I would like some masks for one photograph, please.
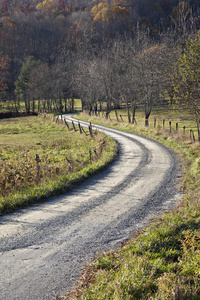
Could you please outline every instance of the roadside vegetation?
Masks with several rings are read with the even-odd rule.
[[[186,195],[178,208],[147,229],[142,235],[119,251],[101,256],[91,268],[96,275],[96,284],[90,286],[89,290],[82,295],[82,299],[200,299],[199,292],[200,266],[199,259],[199,218],[200,155],[199,145],[200,137],[200,0],[159,0],[103,1],[92,1],[70,2],[63,0],[41,1],[15,0],[0,0],[0,117],[5,117],[35,114],[41,112],[60,114],[75,110],[73,99],[81,99],[77,107],[97,116],[87,120],[150,136],[179,152],[185,177],[181,180],[182,191]],[[80,135],[73,132],[73,140],[63,135],[68,130],[46,121],[27,131],[29,126],[15,124],[7,126],[7,120],[2,120],[3,124],[0,143],[2,143],[0,172],[0,213],[15,209],[69,189],[71,185],[100,168],[114,157],[116,151],[112,142],[98,134],[92,138],[88,135],[85,147],[79,143]],[[158,111],[154,115],[154,106],[169,105],[183,110],[179,116],[175,111]],[[40,133],[40,126],[44,135],[37,139],[33,135],[34,130]],[[118,111],[118,120],[114,111],[126,107],[126,111]],[[105,118],[101,119],[97,115],[103,110]],[[70,144],[74,150],[67,149],[63,146]],[[85,153],[78,156],[76,150]],[[103,146],[102,157],[99,151]]]
[[[160,142],[171,148],[179,155],[182,172],[179,188],[183,195],[176,208],[160,217],[150,222],[150,225],[140,231],[129,242],[122,244],[120,249],[100,254],[98,258],[88,266],[80,279],[78,287],[67,296],[66,299],[100,299],[98,300],[108,299],[200,299],[200,293],[200,187],[200,146],[199,142],[191,142],[190,135],[175,131],[169,132],[169,128],[162,129],[162,123],[158,123],[156,128],[128,124],[127,122],[117,122],[113,115],[110,120],[90,116],[83,114],[78,117],[94,123],[98,123],[124,130],[147,136]],[[166,119],[169,115],[174,124],[178,120],[183,119],[187,120],[187,115],[176,111],[159,109],[152,112],[152,117],[158,117],[159,114],[162,119]],[[137,112],[137,119],[139,123],[142,119],[142,112]]]
[[[16,209],[48,198],[70,190],[73,186],[105,166],[116,156],[117,150],[117,144],[109,138],[98,132],[93,132],[92,136],[87,132],[80,134],[79,131],[74,132],[73,127],[67,129],[66,125],[61,124],[57,124],[53,121],[54,117],[45,119],[40,116],[33,116],[29,117],[5,119],[0,120],[0,214],[12,211]]]

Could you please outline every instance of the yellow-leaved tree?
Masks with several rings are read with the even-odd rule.
[[[93,18],[94,23],[95,22],[102,21],[104,23],[108,22],[110,18],[110,12],[111,14],[110,8],[108,4],[109,3],[99,3],[99,4],[94,6],[91,11],[91,14]]]
[[[190,39],[187,43],[185,51],[174,65],[169,75],[170,91],[173,91],[173,98],[172,100],[173,104],[184,110],[188,111],[196,122],[198,134],[198,139],[200,142],[200,30],[197,35],[194,39]]]
[[[130,13],[129,14],[129,10],[124,7],[118,6],[119,5],[115,6],[112,8],[112,12],[114,19],[116,18],[120,18],[118,17],[125,19],[125,21],[128,17]]]
[[[58,9],[58,3],[54,0],[53,1],[49,0],[44,0],[43,2],[39,3],[36,7],[37,10],[42,12],[43,13],[47,13],[47,14],[56,12]]]

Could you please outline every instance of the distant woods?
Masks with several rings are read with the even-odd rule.
[[[200,67],[199,56],[199,28],[200,6],[199,1],[157,0],[152,1],[148,0],[124,0],[120,2],[112,1],[102,1],[82,2],[58,0],[48,1],[40,1],[0,0],[0,99],[1,111],[9,111],[13,114],[18,115],[23,111],[28,115],[43,110],[47,112],[65,112],[73,110],[73,98],[81,98],[82,108],[91,113],[97,114],[99,110],[104,109],[107,118],[112,109],[126,107],[129,122],[134,123],[137,107],[143,107],[146,126],[153,106],[158,105],[172,104],[188,110],[196,121],[199,130],[199,82],[198,71]],[[190,68],[195,79],[190,83]],[[191,63],[190,55],[193,55],[194,63]]]

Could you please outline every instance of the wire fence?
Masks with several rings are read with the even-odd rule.
[[[198,140],[200,135],[197,128],[193,124],[189,124],[188,121],[192,121],[190,119],[186,120],[188,124],[184,126],[184,121],[180,121],[178,122],[161,118],[151,118],[148,122],[148,124],[140,119],[139,121],[134,121],[134,126],[146,127],[151,128],[158,131],[162,131],[166,133],[166,135],[172,136],[176,136],[176,138],[183,140],[190,140],[193,144]],[[75,126],[74,121],[69,120],[62,115],[54,117],[53,115],[48,115],[43,111],[41,114],[45,120],[45,118],[49,117],[58,124],[65,124],[69,131],[70,130],[79,131],[81,135],[83,133],[86,135],[93,135],[93,131],[91,121],[88,127],[88,131],[83,127],[82,127],[79,121]],[[118,114],[115,109],[115,115],[110,113],[106,116],[105,111],[102,111],[102,116],[100,110],[96,116],[106,118],[110,120],[117,121],[118,123],[122,122],[124,123],[128,123],[128,114]]]
[[[199,129],[195,126],[194,121],[192,121],[190,117],[186,120],[179,121],[175,121],[170,119],[165,119],[160,117],[156,117],[152,118],[153,117],[149,118],[148,122],[145,121],[140,118],[140,119],[136,121],[136,119],[132,123],[136,126],[152,128],[153,129],[159,131],[161,130],[170,136],[174,136],[178,137],[183,140],[190,140],[191,142],[195,142],[199,140],[200,134]],[[112,115],[109,113],[106,117],[106,114],[103,110],[102,115],[102,117],[114,121],[120,122],[124,122],[128,123],[129,119],[128,114],[123,114],[125,113],[119,114],[116,109]],[[98,115],[96,116],[101,116],[99,111]]]

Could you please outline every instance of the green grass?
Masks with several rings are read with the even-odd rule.
[[[112,121],[83,115],[79,117],[90,121],[103,124],[124,130],[144,135],[157,140],[176,151],[180,157],[183,173],[180,183],[180,188],[184,195],[185,195],[176,208],[155,220],[148,226],[142,230],[130,241],[117,250],[101,254],[84,272],[79,285],[66,299],[93,299],[97,300],[110,299],[116,300],[127,299],[200,299],[200,143],[191,143],[190,139],[172,132],[171,137],[168,130],[161,130],[161,128],[146,128],[125,123]],[[168,115],[174,123],[179,118],[187,119],[186,115],[177,115],[177,111],[161,111],[166,120]]]
[[[107,165],[115,156],[117,152],[117,146],[115,142],[101,134],[95,131],[92,138],[88,132],[80,134],[78,130],[74,132],[72,125],[68,131],[66,125],[53,122],[53,118],[44,119],[41,117],[33,117],[28,117],[8,119],[4,119],[0,120],[0,214],[12,211],[16,209],[61,193],[68,191],[75,185]]]

